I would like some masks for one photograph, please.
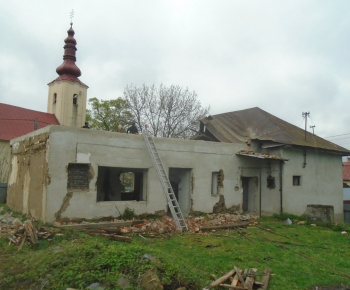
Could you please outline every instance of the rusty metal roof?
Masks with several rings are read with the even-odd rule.
[[[232,143],[245,143],[251,140],[269,141],[282,144],[299,146],[323,149],[337,153],[343,153],[349,155],[350,151],[340,146],[328,141],[309,132],[306,132],[306,139],[304,130],[272,115],[257,107],[231,112],[210,116],[201,120],[205,127],[205,136],[196,136],[195,139],[207,139],[209,135],[213,141]]]
[[[349,161],[347,162],[343,162],[343,178],[344,182],[346,179],[346,181],[350,180],[350,163]]]
[[[2,103],[0,103],[0,140],[10,140],[34,131],[34,125],[35,119],[37,119],[38,125],[38,129],[45,127],[49,125],[59,125],[58,121],[54,114],[46,113],[23,108]]]

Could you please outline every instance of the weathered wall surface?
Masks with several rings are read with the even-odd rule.
[[[48,147],[49,134],[47,128],[42,129],[11,141],[12,148],[11,157],[11,172],[9,178],[7,204],[12,209],[27,214],[29,214],[36,219],[45,221],[45,212],[46,188],[50,180],[48,172],[48,166],[46,158]]]
[[[342,176],[342,160],[341,156],[319,152],[314,149],[310,149],[306,150],[306,157],[304,154],[304,149],[296,149],[290,150],[285,149],[283,153],[285,158],[290,159],[285,164],[283,168],[283,202],[284,212],[287,212],[300,215],[306,213],[307,205],[329,205],[334,206],[334,218],[335,222],[339,222],[343,221],[343,199]],[[293,176],[301,176],[301,182],[299,186],[293,185]]]
[[[10,166],[10,141],[0,140],[0,183],[7,183],[8,181]]]
[[[12,168],[9,185],[9,200],[11,207],[19,211],[28,212],[42,221],[50,223],[56,220],[81,218],[92,219],[119,215],[127,208],[133,209],[135,214],[154,213],[167,210],[165,197],[161,185],[142,136],[59,126],[50,126],[12,141],[13,145]],[[161,138],[156,138],[155,142],[165,167],[182,178],[181,188],[186,190],[185,197],[188,201],[182,199],[181,204],[185,205],[186,210],[208,212],[219,211],[223,209],[242,210],[243,203],[247,202],[249,212],[267,214],[278,213],[282,210],[294,214],[305,214],[308,204],[330,205],[334,207],[335,222],[343,219],[342,196],[342,172],[341,157],[314,151],[307,151],[306,164],[303,150],[281,148],[269,153],[279,155],[290,160],[283,162],[283,177],[280,176],[281,161],[255,158],[235,155],[242,149],[248,149],[247,145]],[[97,201],[97,190],[98,170],[100,166],[136,169],[143,172],[143,195],[140,201]],[[68,180],[70,164],[83,164],[81,175],[78,168],[78,178],[85,179],[84,183],[74,179]],[[222,185],[218,193],[212,194],[213,173],[222,171]],[[242,177],[248,179],[249,193],[245,202],[243,198]],[[298,187],[293,185],[293,175],[301,176],[301,183]],[[273,177],[275,181],[274,187],[268,187],[267,177]],[[282,201],[281,198],[281,181],[282,183]]]
[[[136,214],[151,213],[161,210],[166,210],[166,200],[157,175],[143,139],[141,135],[130,135],[117,133],[68,128],[60,126],[52,126],[50,136],[49,166],[52,179],[48,186],[47,205],[47,221],[52,223],[55,219],[70,218],[88,218],[88,219],[119,215],[116,206],[121,213],[128,207],[134,210]],[[242,145],[206,142],[202,141],[189,141],[173,139],[157,138],[155,142],[157,146],[162,160],[166,169],[171,168],[191,169],[191,183],[190,202],[193,210],[212,212],[214,205],[219,201],[220,196],[211,194],[212,173],[221,169],[225,172],[230,172],[223,182],[225,186],[219,191],[225,198],[225,207],[238,206],[241,202],[241,191],[233,189],[240,184],[240,174],[236,169],[237,158],[235,154],[240,149]],[[98,166],[138,168],[146,170],[144,190],[145,200],[141,201],[112,201],[96,202],[96,187]],[[85,190],[67,190],[67,164],[76,163],[88,163],[91,167],[91,178],[89,182],[89,188]]]

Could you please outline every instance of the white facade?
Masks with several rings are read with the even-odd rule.
[[[12,167],[8,191],[8,205],[15,210],[32,214],[32,216],[47,223],[62,219],[116,217],[123,213],[126,208],[134,209],[135,214],[167,212],[166,199],[142,136],[57,126],[50,126],[19,138],[12,140]],[[342,199],[343,201],[341,156],[307,150],[306,163],[303,149],[280,148],[268,154],[277,154],[288,161],[277,159],[264,159],[236,155],[241,149],[257,150],[253,145],[184,140],[163,138],[155,138],[155,144],[177,194],[179,203],[185,216],[192,211],[212,212],[224,210],[234,212],[248,211],[257,214],[270,214],[284,212],[300,215],[306,213],[307,204],[329,205],[334,207],[334,221],[343,221]],[[121,191],[121,173],[132,172],[136,180],[133,192]],[[214,192],[213,177],[221,169],[223,173],[223,187],[218,188],[218,192]],[[294,176],[299,176],[300,185],[293,185]]]
[[[85,123],[86,113],[87,91],[87,86],[77,81],[61,80],[55,80],[48,85],[49,87],[48,97],[47,112],[54,114],[61,125],[81,128]]]

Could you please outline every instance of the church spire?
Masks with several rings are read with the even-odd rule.
[[[81,76],[81,72],[79,68],[75,65],[76,60],[76,56],[75,56],[77,48],[76,47],[77,42],[76,41],[74,37],[75,32],[74,31],[72,27],[73,23],[71,22],[70,24],[71,26],[67,32],[68,33],[68,37],[64,40],[65,44],[64,49],[64,54],[63,58],[64,62],[58,67],[57,67],[56,71],[59,75],[58,79],[63,79],[73,81],[79,81],[77,77]]]

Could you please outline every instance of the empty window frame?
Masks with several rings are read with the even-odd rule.
[[[97,202],[108,201],[140,201],[144,200],[144,178],[146,174],[147,170],[143,169],[128,168],[112,167],[98,166],[97,189]]]
[[[71,190],[88,190],[89,188],[89,164],[72,163],[68,165],[68,173],[67,188]]]
[[[77,105],[78,96],[79,95],[75,94],[73,96],[73,104],[76,105]]]
[[[219,172],[212,172],[212,179],[211,194],[214,195],[218,193],[218,176]]]
[[[301,176],[295,175],[293,177],[293,186],[300,186],[301,184]]]
[[[270,188],[275,188],[276,184],[275,186],[275,177],[274,177],[270,175],[267,177],[267,187]]]

